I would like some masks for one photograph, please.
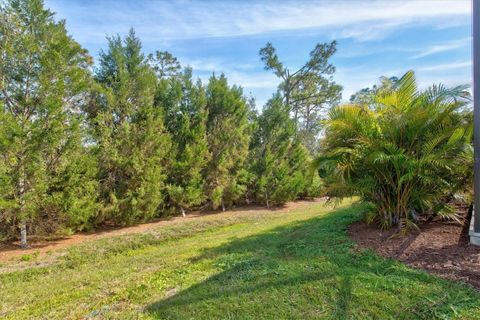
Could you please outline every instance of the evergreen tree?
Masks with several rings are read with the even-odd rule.
[[[195,84],[192,79],[192,70],[187,67],[181,75],[161,80],[156,99],[158,104],[165,108],[165,114],[166,126],[172,137],[173,144],[171,166],[170,166],[167,189],[171,205],[180,209],[184,216],[186,209],[199,205],[205,201],[204,184],[202,173],[209,158],[206,130],[206,122],[207,118],[205,89],[199,80]]]
[[[91,178],[95,171],[90,168],[91,159],[82,145],[82,120],[80,110],[91,82],[90,72],[91,58],[84,49],[67,35],[64,22],[55,22],[52,13],[44,8],[41,0],[11,0],[5,2],[0,11],[0,155],[0,190],[2,198],[0,202],[1,224],[13,230],[19,227],[22,247],[27,247],[27,231],[34,232],[45,226],[49,228],[47,232],[58,222],[73,226],[84,225],[95,212],[96,184]]]
[[[177,58],[167,51],[157,51],[153,54],[150,54],[148,57],[149,64],[151,65],[156,74],[159,79],[174,77],[178,76],[181,72],[181,65]]]
[[[231,205],[245,193],[245,185],[241,184],[244,174],[243,165],[248,153],[248,147],[250,135],[250,127],[248,121],[250,111],[241,88],[234,86],[230,88],[223,73],[220,77],[212,76],[209,81],[207,88],[207,109],[208,113],[207,124],[207,135],[208,147],[211,158],[205,171],[206,187],[207,194],[214,209],[221,206],[224,211],[226,205]]]
[[[101,219],[112,220],[118,223],[127,224],[150,219],[156,215],[164,200],[164,194],[167,162],[171,141],[164,127],[161,109],[154,106],[154,97],[156,86],[156,76],[141,51],[141,43],[132,29],[123,41],[119,36],[108,38],[109,48],[107,52],[101,52],[99,67],[96,73],[96,79],[101,86],[94,107],[90,108],[97,138],[100,167],[101,194],[105,205]]]
[[[296,133],[299,137],[301,142],[308,148],[311,154],[317,153],[317,139],[321,129],[320,122],[324,111],[337,104],[341,98],[342,87],[333,81],[333,75],[336,68],[328,61],[336,51],[336,40],[330,43],[317,44],[310,54],[309,60],[305,64],[295,71],[291,70],[280,61],[275,49],[271,43],[267,43],[265,47],[261,49],[259,53],[266,70],[272,70],[282,81],[279,86],[278,91],[282,95],[283,101],[293,115],[295,122]]]
[[[250,151],[249,158],[250,170],[255,178],[253,187],[256,200],[265,203],[267,207],[273,204],[280,204],[290,200],[294,200],[308,185],[306,177],[308,165],[308,152],[295,137],[295,124],[289,115],[289,108],[282,102],[282,98],[276,94],[267,104],[262,114],[258,117],[250,146]]]
[[[362,89],[351,95],[350,102],[353,104],[361,105],[371,107],[369,108],[374,109],[377,107],[375,99],[377,95],[385,94],[394,89],[397,84],[399,80],[398,78],[394,76],[389,78],[384,76],[380,77],[380,84],[378,87],[375,83],[371,88],[367,87]]]

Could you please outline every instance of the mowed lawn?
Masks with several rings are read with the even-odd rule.
[[[245,210],[179,221],[144,234],[118,236],[90,242],[71,248],[62,255],[55,252],[45,256],[29,256],[0,264],[0,317],[8,319],[294,319],[480,319],[480,295],[466,285],[440,279],[410,268],[399,262],[384,259],[369,251],[358,249],[345,233],[349,223],[360,218],[367,206],[346,202],[334,209],[319,202],[297,204],[289,209],[271,210]]]

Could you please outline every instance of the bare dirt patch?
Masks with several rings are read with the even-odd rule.
[[[78,233],[71,236],[53,240],[38,240],[30,241],[31,248],[24,250],[19,247],[19,243],[0,243],[0,262],[9,260],[27,255],[38,255],[42,256],[50,252],[57,251],[88,241],[109,237],[132,234],[145,233],[163,226],[181,223],[187,220],[196,219],[204,219],[212,218],[216,216],[240,216],[257,215],[263,213],[286,212],[299,207],[307,207],[318,202],[324,201],[324,199],[320,198],[310,201],[298,201],[290,202],[280,207],[276,207],[268,208],[255,205],[233,208],[225,212],[217,211],[192,212],[185,217],[179,216],[171,217],[148,223],[140,224],[134,226],[119,228],[109,228],[89,233]]]
[[[480,247],[470,246],[466,225],[469,221],[464,218],[464,224],[441,221],[435,221],[421,225],[421,232],[401,237],[391,237],[394,231],[382,231],[363,222],[354,223],[349,228],[349,234],[357,243],[360,247],[372,249],[382,256],[399,260],[413,267],[420,268],[443,278],[469,283],[478,290],[480,290]]]

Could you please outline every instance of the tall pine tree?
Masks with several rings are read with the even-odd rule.
[[[109,48],[107,52],[101,52],[99,67],[96,73],[96,78],[101,87],[94,106],[90,108],[97,138],[100,168],[101,193],[104,203],[102,220],[113,220],[118,223],[125,224],[147,220],[157,215],[163,202],[166,176],[166,169],[171,140],[164,127],[161,109],[153,105],[156,86],[156,76],[141,51],[141,43],[131,29],[123,41],[119,36],[108,38]]]
[[[226,206],[231,205],[245,193],[245,187],[239,179],[243,173],[244,162],[247,156],[250,133],[250,128],[248,120],[250,110],[241,88],[235,86],[229,87],[226,77],[222,74],[220,77],[212,76],[209,81],[207,88],[207,109],[208,113],[207,126],[207,135],[208,147],[211,157],[205,170],[206,188],[207,194],[214,209],[220,207],[224,210]]]
[[[160,80],[156,98],[157,104],[163,106],[165,113],[166,126],[172,137],[173,146],[171,163],[169,173],[167,190],[171,206],[179,209],[185,216],[185,210],[199,205],[205,201],[204,184],[202,173],[209,159],[209,153],[207,144],[206,125],[207,117],[205,88],[200,81],[193,82],[191,69],[187,68],[183,73]]]
[[[308,152],[295,136],[295,121],[289,117],[290,110],[282,101],[281,95],[276,94],[267,104],[263,112],[257,119],[250,147],[249,161],[250,171],[254,177],[253,187],[256,201],[265,203],[267,207],[273,204],[280,204],[294,199],[303,191],[308,184],[307,174],[308,162]]]
[[[9,0],[0,7],[0,126],[0,192],[3,198],[0,202],[1,224],[15,229],[19,228],[22,247],[27,247],[27,231],[34,232],[43,227],[49,228],[46,232],[52,232],[52,226],[59,222],[73,226],[86,223],[95,212],[96,184],[91,179],[96,172],[90,168],[91,160],[83,146],[81,107],[85,100],[85,94],[91,84],[90,66],[91,58],[84,49],[67,35],[64,22],[55,22],[51,11],[44,9],[42,0]]]
[[[335,67],[329,61],[336,51],[336,40],[329,43],[318,43],[310,53],[308,61],[297,70],[292,70],[283,63],[280,60],[275,49],[271,43],[267,43],[265,47],[261,49],[259,53],[261,58],[265,65],[265,69],[273,71],[282,81],[278,88],[278,92],[282,94],[283,101],[293,115],[296,127],[296,133],[299,137],[300,141],[306,146],[312,155],[318,152],[317,140],[321,129],[320,121],[324,115],[323,113],[334,105],[337,105],[341,98],[342,87],[337,84],[333,81],[333,75],[335,71]]]

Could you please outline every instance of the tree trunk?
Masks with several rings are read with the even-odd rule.
[[[25,171],[23,166],[21,163],[19,170],[19,179],[18,183],[19,193],[19,200],[20,204],[19,211],[21,218],[19,225],[20,233],[20,244],[22,249],[28,249],[29,247],[27,240],[27,231],[26,220],[24,216],[23,217],[24,212],[25,202]]]
[[[27,230],[26,223],[23,219],[20,223],[19,227],[20,229],[20,245],[22,249],[28,249],[29,247],[27,240]]]
[[[180,207],[181,211],[183,217],[186,217],[185,211],[183,207]]]
[[[306,110],[305,128],[306,133],[308,134],[308,133],[310,126],[310,107],[311,106],[307,105]]]
[[[285,103],[288,108],[290,108],[290,90],[291,92],[289,85],[290,87],[290,80],[288,75],[287,78],[285,82]]]
[[[294,120],[295,130],[294,135],[295,139],[297,137],[298,129],[298,105],[295,106]]]

